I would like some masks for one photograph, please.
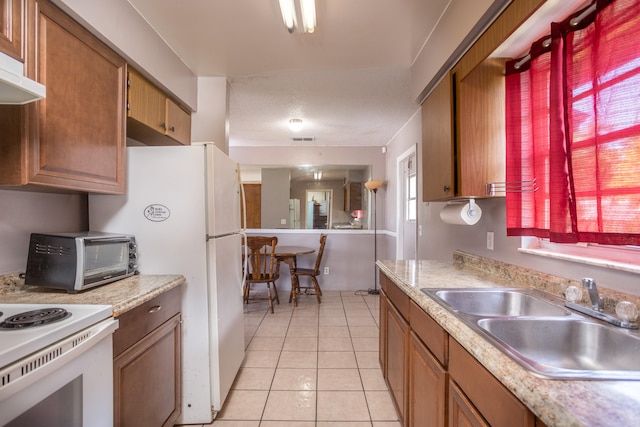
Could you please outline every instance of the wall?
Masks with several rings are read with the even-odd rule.
[[[66,232],[86,230],[88,226],[87,213],[87,199],[86,195],[57,194],[4,190],[0,190],[0,274],[6,274],[25,271],[28,251],[30,232]]]
[[[291,231],[287,230],[248,230],[247,235],[265,235],[278,237],[278,245],[287,245],[313,247],[317,251],[321,232],[328,233],[322,264],[322,268],[329,267],[330,275],[321,274],[318,278],[321,289],[326,290],[342,290],[351,291],[366,290],[375,286],[375,275],[373,241],[374,235],[370,231],[330,230],[326,231],[310,230]],[[287,304],[289,292],[291,288],[290,274],[285,264],[282,264],[280,278],[277,283],[280,300],[280,304]],[[317,252],[315,254],[298,256],[298,265],[302,267],[313,267]],[[316,298],[303,296],[301,298]]]
[[[212,142],[224,152],[228,154],[229,149],[228,120],[228,108],[230,89],[230,83],[223,77],[198,77],[198,98],[197,112],[192,114],[192,119],[191,140],[197,142]]]

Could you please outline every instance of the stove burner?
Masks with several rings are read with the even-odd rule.
[[[9,317],[4,321],[0,323],[0,328],[5,329],[16,329],[34,327],[56,322],[67,318],[71,316],[71,313],[64,309],[60,308],[46,308],[20,313],[13,316]]]

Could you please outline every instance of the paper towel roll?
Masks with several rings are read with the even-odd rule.
[[[466,225],[474,225],[480,220],[482,211],[478,205],[473,202],[468,203],[456,203],[448,204],[441,210],[440,215],[441,220],[447,224]]]

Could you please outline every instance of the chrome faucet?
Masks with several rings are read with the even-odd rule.
[[[603,311],[603,300],[599,295],[596,283],[594,279],[590,278],[582,278],[582,287],[587,289],[588,291],[591,303],[593,309],[599,311]]]

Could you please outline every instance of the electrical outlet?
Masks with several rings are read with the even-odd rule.
[[[330,271],[329,267],[324,267],[324,274],[327,275],[328,275]]]
[[[490,250],[494,250],[494,232],[487,232],[487,249]]]
[[[281,225],[286,225],[287,222],[286,219],[281,219]]]

